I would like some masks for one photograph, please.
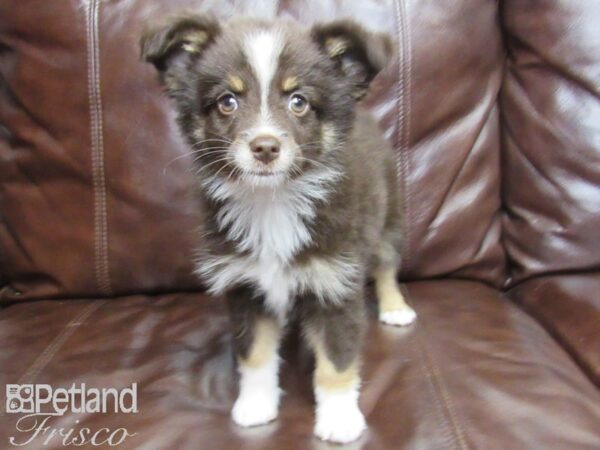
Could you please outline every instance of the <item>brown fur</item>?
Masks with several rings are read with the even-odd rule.
[[[196,163],[200,184],[211,179],[237,180],[241,176],[237,167],[225,164],[229,149],[222,139],[233,140],[247,132],[260,112],[259,83],[241,51],[247,33],[276,26],[284,30],[285,40],[268,99],[273,121],[297,144],[298,162],[296,171],[290,171],[288,179],[293,180],[324,167],[335,168],[342,176],[329,180],[330,193],[325,199],[315,200],[316,216],[306,223],[311,235],[310,241],[297,250],[288,263],[291,270],[301,270],[317,258],[340,257],[350,258],[359,268],[350,281],[351,289],[342,302],[330,302],[310,291],[295,292],[292,313],[300,319],[302,331],[317,356],[316,383],[326,388],[341,388],[358,382],[359,355],[365,324],[363,285],[370,273],[377,272],[378,293],[385,297],[385,309],[406,306],[394,281],[400,244],[400,205],[393,153],[371,116],[356,106],[356,101],[364,96],[370,82],[392,56],[392,44],[387,36],[368,32],[352,22],[342,21],[315,26],[308,31],[293,22],[275,23],[241,19],[220,23],[210,16],[193,16],[176,19],[148,32],[142,40],[142,53],[158,70],[168,93],[175,101],[179,124],[190,145],[198,151],[218,147],[213,153],[201,153]],[[278,333],[269,325],[278,320],[265,305],[265,295],[251,283],[242,280],[229,286],[227,297],[238,357],[243,364],[255,364],[263,353],[277,348]],[[230,228],[219,226],[218,218],[229,201],[213,198],[202,188],[199,196],[207,213],[203,232],[206,236],[202,250],[205,255],[241,258],[248,256],[248,251],[239,249],[240,241],[227,236]],[[215,103],[227,90],[239,92],[239,113],[231,116],[220,115]],[[291,90],[299,92],[310,102],[311,110],[305,115],[296,118],[289,112],[287,100]],[[202,33],[203,39],[193,39]]]

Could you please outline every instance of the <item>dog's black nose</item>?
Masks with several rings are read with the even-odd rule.
[[[267,164],[274,160],[279,156],[280,148],[280,141],[276,138],[272,136],[259,136],[250,142],[250,148],[255,158],[263,163]]]

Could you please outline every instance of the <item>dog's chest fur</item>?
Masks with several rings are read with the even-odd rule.
[[[206,255],[199,261],[198,271],[208,283],[211,293],[221,294],[233,285],[243,282],[255,285],[264,296],[266,306],[280,317],[285,316],[296,294],[309,291],[322,300],[340,301],[353,284],[358,267],[350,257],[340,256],[315,255],[300,263],[294,260],[298,252],[312,243],[310,227],[317,214],[316,209],[326,200],[330,187],[329,183],[338,175],[332,169],[304,176],[281,188],[260,187],[253,190],[234,183],[216,182],[208,186],[208,195],[222,204],[215,218],[217,227],[235,247],[236,251],[228,254]]]

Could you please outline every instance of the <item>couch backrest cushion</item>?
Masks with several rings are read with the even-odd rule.
[[[188,289],[198,285],[191,272],[197,209],[190,194],[191,176],[183,160],[172,161],[186,151],[165,99],[161,96],[153,73],[139,61],[138,39],[147,2],[138,2],[138,8],[132,8],[132,2],[67,1],[26,0],[17,2],[2,2],[0,9],[1,74],[0,121],[3,125],[0,140],[1,211],[0,244],[2,252],[2,274],[11,286],[6,295],[14,298],[15,291],[23,293],[18,298],[83,295],[88,296],[140,291]]]
[[[503,118],[503,197],[506,210],[504,222],[504,239],[512,270],[512,284],[538,274],[600,270],[600,3],[581,1],[532,1],[509,0],[504,2],[502,14],[509,54],[507,72],[501,96],[501,106]]]
[[[399,64],[397,77],[394,136],[404,190],[405,240],[402,268],[404,276],[410,278],[453,276],[482,280],[498,286],[505,280],[504,252],[500,244],[501,227],[499,118],[497,97],[502,81],[504,56],[496,2],[473,0],[427,0],[396,3],[399,26]]]
[[[415,278],[449,275],[480,279],[500,286],[504,280],[504,258],[500,243],[499,121],[496,97],[501,81],[503,59],[496,3],[483,0],[437,0],[410,2],[385,0],[323,1],[226,1],[160,0],[71,1],[23,0],[0,3],[0,270],[0,275],[8,285],[2,290],[5,299],[114,294],[199,288],[191,272],[199,213],[193,197],[190,158],[178,158],[188,151],[179,135],[168,100],[161,93],[153,67],[139,61],[138,40],[143,25],[177,9],[211,10],[221,17],[244,12],[260,16],[289,15],[307,23],[350,16],[372,29],[391,32],[398,40],[397,58],[376,82],[368,102],[398,152],[398,167],[405,193],[405,248],[402,267],[404,277]]]

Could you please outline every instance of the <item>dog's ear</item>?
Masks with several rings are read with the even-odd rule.
[[[165,74],[172,66],[182,62],[186,62],[199,57],[204,50],[212,43],[222,30],[215,16],[208,15],[182,15],[170,18],[167,22],[157,26],[147,28],[140,41],[141,55],[144,60],[153,64],[161,74],[163,79]]]
[[[354,87],[353,94],[355,98],[360,99],[365,95],[370,82],[391,60],[393,53],[393,42],[389,35],[382,33],[375,33],[369,32],[352,20],[342,20],[323,24],[316,24],[311,31],[312,37],[323,52],[334,61],[342,76],[348,79]]]

